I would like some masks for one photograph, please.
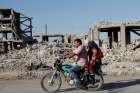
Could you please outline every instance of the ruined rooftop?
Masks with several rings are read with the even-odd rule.
[[[109,48],[111,48],[114,46],[112,45],[114,41],[116,43],[119,44],[121,45],[119,46],[125,47],[129,44],[133,43],[132,42],[132,33],[138,35],[136,36],[140,36],[140,32],[139,34],[140,28],[140,21],[134,22],[116,22],[118,23],[112,22],[107,22],[101,21],[103,22],[99,22],[92,26],[91,27],[89,33],[89,39],[92,40],[96,41],[99,45],[102,45],[100,34],[104,32],[107,33],[107,36],[109,44]]]

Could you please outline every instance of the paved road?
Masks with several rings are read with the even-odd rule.
[[[64,83],[60,91],[60,93],[140,93],[140,78],[139,76],[137,77],[129,77],[125,78],[121,77],[120,78],[112,77],[108,78],[110,77],[105,77],[105,82],[104,87],[100,90],[102,91],[91,91],[79,90],[66,86],[64,86]],[[40,80],[0,80],[0,93],[46,93],[41,89],[40,84]]]

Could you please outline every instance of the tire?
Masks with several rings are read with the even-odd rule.
[[[89,90],[97,91],[101,89],[102,87],[104,82],[103,77],[104,76],[100,75],[95,74],[95,83],[93,84],[89,84],[88,87]]]
[[[97,88],[95,88],[96,91],[101,89],[103,85],[104,82],[103,77],[102,75],[95,75],[95,77],[98,76],[99,78],[99,86],[98,84]],[[95,80],[96,82],[96,77]],[[96,83],[95,82],[95,84],[96,84]]]
[[[44,76],[43,77],[41,80],[41,88],[47,93],[54,93],[58,92],[61,86],[62,82],[62,80],[59,73],[56,71],[55,72],[52,70],[49,72]],[[52,77],[53,75],[54,73],[54,77],[51,83],[49,81]],[[57,82],[56,83],[56,81],[57,81]],[[54,85],[55,85],[55,86],[54,87]],[[53,89],[52,90],[52,88],[53,88]]]

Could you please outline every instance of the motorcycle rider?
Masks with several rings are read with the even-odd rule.
[[[93,73],[97,70],[100,69],[102,63],[101,58],[103,58],[103,53],[96,43],[94,41],[90,41],[89,43],[88,41],[88,49],[89,47],[88,54],[88,64],[89,70],[92,74]]]
[[[69,70],[70,75],[74,74],[75,75],[76,75],[76,78],[77,82],[80,82],[80,80],[81,79],[74,73],[79,71],[83,68],[84,68],[85,65],[88,59],[87,52],[85,46],[82,45],[82,41],[79,39],[75,39],[74,42],[75,49],[71,51],[65,52],[64,55],[65,58],[70,58],[76,56],[77,56],[77,60],[76,61],[73,65]]]

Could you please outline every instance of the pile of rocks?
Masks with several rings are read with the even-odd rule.
[[[138,58],[140,51],[138,48],[136,51],[132,50],[132,47],[130,46],[126,47],[128,48],[123,48],[119,47],[114,49],[109,49],[104,52],[104,56],[103,61],[108,63],[108,65],[104,67],[103,66],[103,70],[106,74],[111,75],[118,75],[116,76],[120,75],[118,76],[123,75],[131,75],[140,74],[140,60],[138,60],[139,56]]]
[[[52,43],[54,44],[42,43],[38,43],[40,44],[35,44],[32,46],[25,48],[24,48],[20,50],[16,50],[10,51],[6,54],[0,55],[0,70],[1,74],[3,72],[10,72],[12,71],[21,72],[20,74],[24,75],[29,73],[34,70],[38,70],[36,69],[30,68],[28,67],[35,66],[39,66],[41,64],[46,67],[52,66],[52,65],[59,56],[63,52],[69,49],[71,49],[71,47],[66,45],[67,44],[60,44]],[[68,60],[68,61],[72,61],[73,59],[72,60]]]
[[[108,62],[112,62],[110,63],[115,62],[130,62],[134,61],[135,51],[131,50],[133,49],[127,48],[121,48],[120,47],[113,49],[109,49],[104,52],[104,56],[103,60]]]
[[[63,54],[63,52],[72,48],[71,45],[65,44],[60,44],[52,43],[54,44],[42,43],[38,43],[40,44],[35,44],[32,46],[18,50],[9,51],[7,54],[0,55],[0,79],[2,75],[6,75],[3,77],[11,76],[4,73],[7,73],[5,72],[12,74],[12,71],[14,75],[10,75],[13,76],[15,76],[15,78],[24,78],[31,77],[29,78],[36,77],[40,77],[46,73],[42,70],[38,69],[38,67],[42,65],[46,67],[52,66],[52,65],[56,59],[57,58],[62,54]],[[109,75],[129,75],[140,74],[140,60],[139,53],[140,55],[140,50],[138,49],[135,51],[134,52],[130,46],[126,48],[117,47],[113,49],[107,49],[104,51],[103,49],[104,55],[103,62],[107,62],[108,64],[108,65],[103,67],[103,72]],[[69,63],[73,63],[75,59],[66,59],[66,62]],[[32,67],[30,66],[36,66],[35,69],[28,69],[28,67]]]

